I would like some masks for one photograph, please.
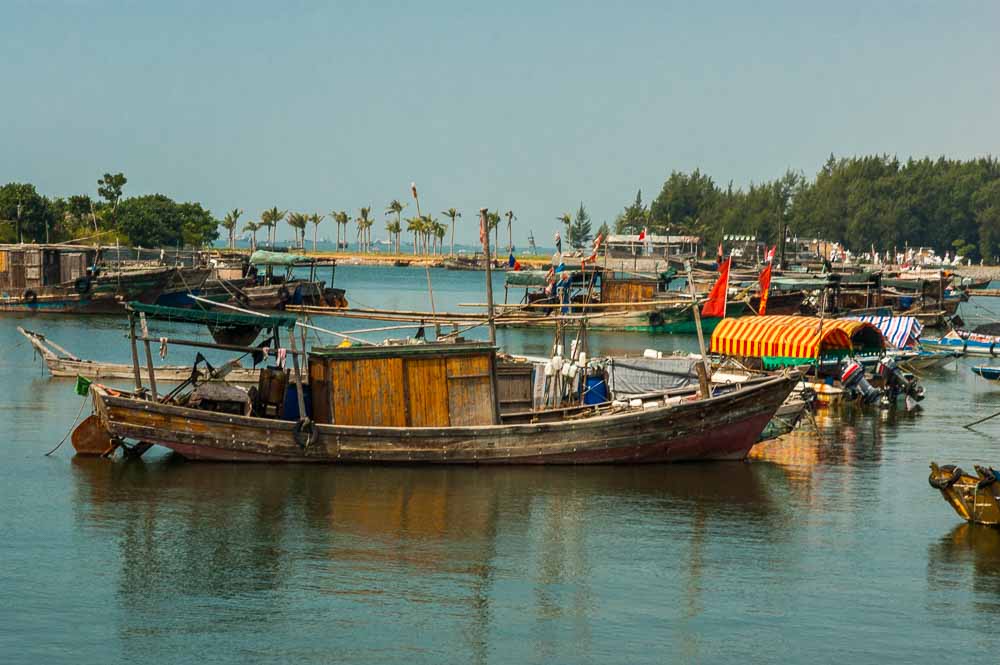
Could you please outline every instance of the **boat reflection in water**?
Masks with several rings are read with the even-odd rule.
[[[1000,528],[963,523],[956,526],[937,541],[928,546],[927,581],[927,609],[931,615],[943,617],[950,627],[949,618],[960,615],[968,616],[972,607],[974,625],[964,627],[978,631],[993,632],[1000,612],[1000,604],[997,600],[1000,595]]]
[[[389,648],[483,663],[500,643],[514,658],[590,656],[591,638],[609,616],[627,622],[630,602],[614,595],[651,592],[641,578],[653,585],[667,628],[690,657],[700,654],[699,625],[720,557],[711,534],[762,543],[783,537],[789,520],[768,492],[781,480],[767,465],[719,464],[603,468],[322,467],[185,463],[169,457],[142,463],[117,463],[76,457],[73,461],[77,523],[92,533],[118,535],[108,553],[111,574],[117,573],[120,610],[116,617],[126,655],[158,660],[152,648],[169,648],[172,640],[146,640],[147,627],[184,638],[187,650],[222,641],[257,654],[292,641],[307,652],[358,653],[357,631],[363,631],[367,656]],[[434,636],[440,630],[458,631],[469,653],[445,652]],[[635,537],[637,521],[649,540]]]

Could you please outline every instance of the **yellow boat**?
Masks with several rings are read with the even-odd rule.
[[[1000,524],[1000,480],[996,471],[987,467],[975,466],[977,477],[964,472],[961,468],[954,465],[937,466],[933,461],[930,465],[931,471],[928,480],[931,486],[939,491],[960,517],[971,523],[996,526]]]

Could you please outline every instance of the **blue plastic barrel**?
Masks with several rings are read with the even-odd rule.
[[[586,376],[585,387],[584,404],[597,404],[609,401],[607,386],[603,375]]]
[[[912,306],[914,301],[914,297],[910,296],[900,296],[899,301],[900,309],[905,310],[909,310]]]
[[[297,390],[294,381],[289,380],[286,390],[283,412],[283,420],[298,421],[300,417],[298,405]],[[303,386],[304,400],[307,417],[312,417],[311,400],[311,392],[307,386]]]

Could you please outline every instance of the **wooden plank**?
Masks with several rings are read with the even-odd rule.
[[[447,391],[449,399],[450,422],[452,426],[488,425],[493,423],[495,399],[492,379],[490,371],[490,354],[485,353],[475,355],[447,358]]]
[[[405,426],[405,414],[402,385],[402,360],[398,358],[333,360],[330,365],[331,373],[331,387],[334,421],[342,425]]]
[[[447,388],[446,365],[443,358],[412,358],[407,360],[406,381],[406,389],[408,394],[409,416],[408,426],[419,427],[447,427],[451,421],[449,407],[449,392]]]

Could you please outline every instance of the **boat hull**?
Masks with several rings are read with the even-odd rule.
[[[995,526],[1000,525],[1000,484],[994,470],[976,465],[976,477],[964,472],[961,468],[951,465],[939,466],[932,462],[930,466],[931,472],[928,481],[933,488],[939,490],[942,496],[961,518],[971,523]]]
[[[232,415],[162,404],[111,393],[101,386],[91,386],[96,413],[111,437],[161,445],[191,459],[222,461],[346,463],[454,464],[622,464],[743,459],[796,383],[797,374],[780,376],[711,398],[563,421],[471,427],[416,428],[315,425],[312,436],[298,430],[295,422]]]

